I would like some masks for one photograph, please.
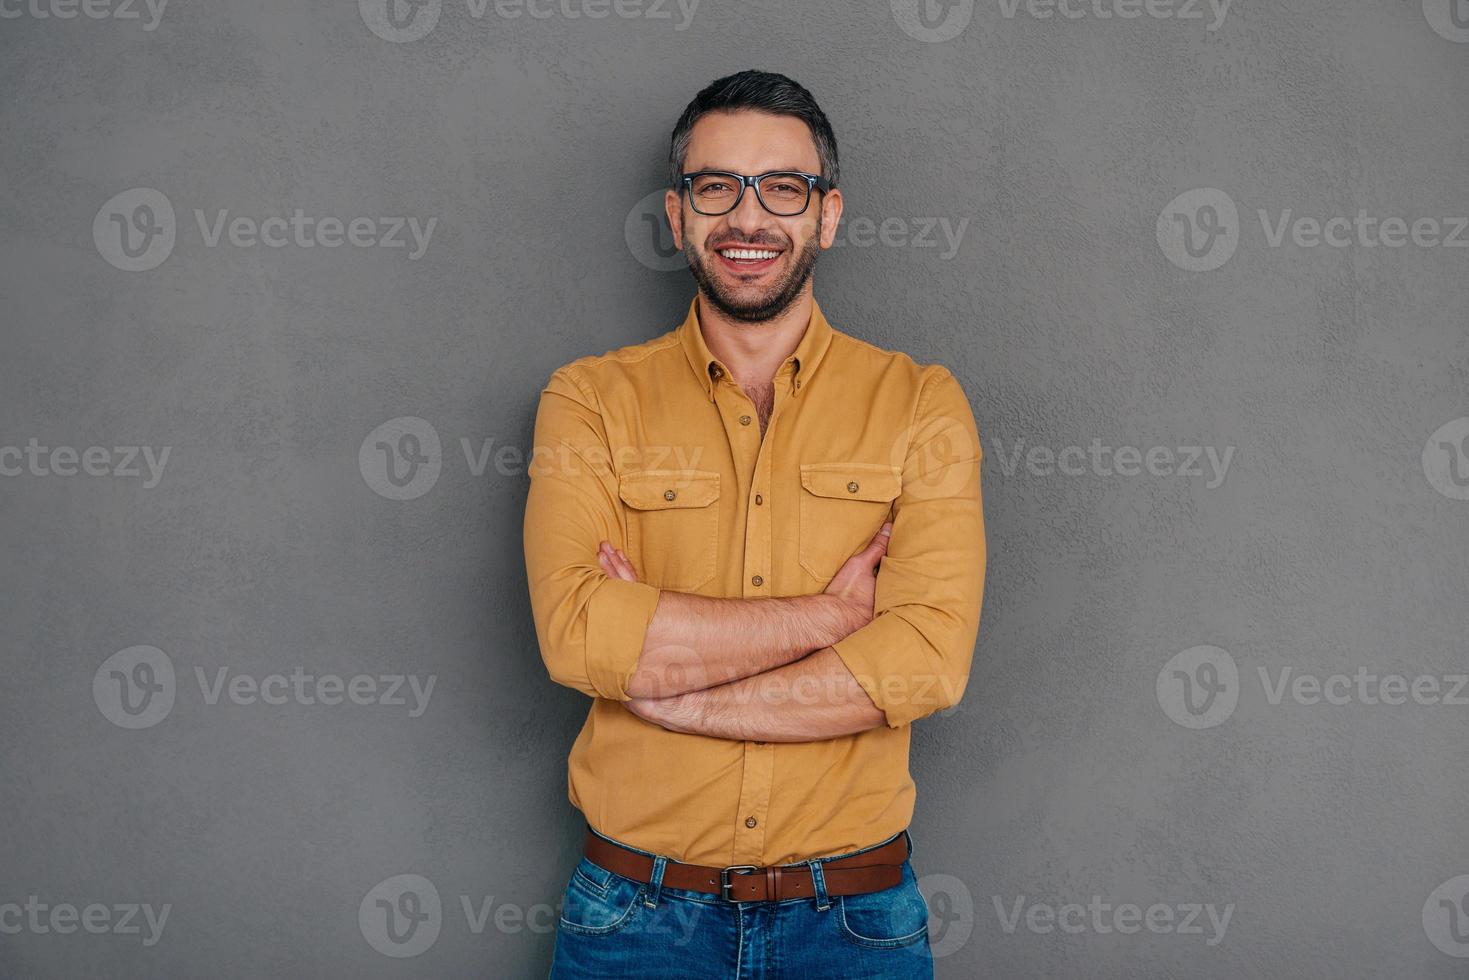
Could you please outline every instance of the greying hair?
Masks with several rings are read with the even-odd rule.
[[[669,160],[669,179],[671,187],[677,188],[687,155],[693,124],[707,112],[748,109],[773,114],[794,116],[806,122],[814,140],[820,162],[821,175],[836,188],[839,176],[838,152],[834,133],[825,115],[809,91],[797,82],[781,74],[750,69],[715,80],[698,93],[685,109],[672,133]]]

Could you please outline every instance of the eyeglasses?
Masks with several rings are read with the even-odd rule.
[[[695,212],[708,216],[718,216],[728,213],[737,207],[747,186],[753,187],[759,202],[766,211],[778,216],[787,217],[802,214],[808,207],[813,187],[826,193],[831,189],[830,182],[823,176],[795,171],[778,171],[755,175],[743,175],[731,172],[705,170],[680,175],[680,186],[688,191],[690,202]]]

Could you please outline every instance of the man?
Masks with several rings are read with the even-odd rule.
[[[980,614],[986,557],[980,486],[981,449],[971,407],[952,373],[841,334],[825,319],[811,292],[817,251],[831,246],[843,206],[831,125],[806,89],[783,75],[748,70],[713,82],[690,103],[673,132],[666,214],[699,288],[683,324],[653,340],[571,362],[555,371],[540,396],[524,532],[527,573],[541,654],[552,679],[595,699],[569,755],[568,798],[586,817],[585,851],[563,895],[552,970],[553,977],[932,977],[926,907],[909,862],[915,787],[907,767],[911,722],[957,703],[967,682]]]

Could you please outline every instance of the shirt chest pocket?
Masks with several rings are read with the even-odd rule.
[[[858,462],[823,462],[800,464],[801,484],[799,527],[799,558],[802,568],[825,587],[845,561],[867,544],[891,514],[892,504],[901,491],[901,469],[895,465]]]
[[[628,554],[640,580],[655,587],[691,592],[710,582],[716,570],[720,485],[718,472],[693,470],[646,470],[619,475],[619,497],[628,509]]]

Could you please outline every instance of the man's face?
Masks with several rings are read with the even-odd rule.
[[[841,192],[813,190],[805,213],[789,217],[776,216],[762,207],[753,188],[746,188],[737,208],[721,216],[707,216],[694,211],[685,193],[670,190],[665,202],[675,241],[684,251],[700,289],[720,311],[730,318],[750,322],[764,321],[785,311],[802,291],[810,277],[819,250],[831,246],[841,211]],[[809,127],[800,118],[744,110],[707,113],[694,124],[683,171],[718,170],[749,174],[786,170],[820,174],[820,162]],[[753,249],[777,254],[759,259],[741,259],[727,253],[732,249]]]

